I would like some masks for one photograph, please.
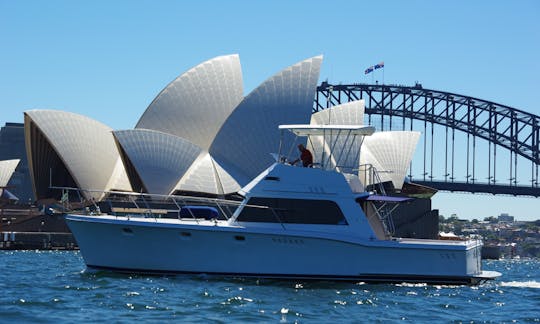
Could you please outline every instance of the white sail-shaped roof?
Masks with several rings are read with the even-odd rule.
[[[330,165],[339,169],[345,172],[351,172],[357,168],[359,164],[359,158],[361,143],[363,136],[351,136],[347,137],[344,133],[339,136],[312,136],[311,140],[308,144],[308,148],[317,156],[323,157],[326,161],[321,161],[326,165]],[[364,125],[364,116],[365,104],[363,99],[342,104],[317,112],[312,115],[310,124],[315,125]],[[329,156],[331,152],[335,152],[333,156]],[[324,155],[322,154],[324,149]]]
[[[305,124],[309,122],[315,93],[322,61],[322,56],[317,56],[300,62],[285,69],[268,79],[255,89],[242,101],[225,122],[218,133],[209,150],[211,155],[230,174],[243,186],[274,162],[269,153],[278,151],[279,135],[278,124]],[[285,140],[285,145],[290,145],[292,136]]]
[[[115,131],[114,135],[121,150],[123,160],[129,159],[129,161],[125,161],[126,167],[133,166],[137,175],[142,182],[147,192],[155,194],[170,194],[178,182],[203,150],[200,147],[184,139],[177,136],[152,130],[141,129],[129,130]],[[134,174],[128,172],[133,178]]]
[[[202,152],[197,159],[191,166],[176,186],[175,191],[200,192],[218,195],[228,194],[236,192],[240,189],[240,187],[236,180],[229,175],[207,152]]]
[[[70,112],[49,110],[31,110],[25,112],[25,136],[29,165],[37,198],[42,198],[41,192],[48,190],[51,179],[53,186],[64,186],[63,179],[71,179],[78,188],[104,191],[112,189],[125,190],[131,190],[123,165],[119,161],[120,157],[113,139],[111,128],[93,119]],[[95,192],[83,192],[86,198],[100,199],[104,194]],[[115,184],[115,188],[109,186]]]
[[[0,188],[2,187],[6,187],[20,161],[20,159],[13,159],[9,160],[4,160],[0,161]]]
[[[127,172],[120,157],[117,161],[110,178],[105,188],[109,188],[112,190],[118,190],[131,191],[132,188],[129,182],[129,178]]]
[[[414,153],[420,134],[419,132],[411,131],[386,131],[377,133],[365,138],[360,157],[360,164],[371,164],[376,168],[382,181],[391,181],[396,189],[401,189],[408,169]],[[368,186],[371,183],[363,183]]]
[[[228,194],[238,192],[241,188],[239,182],[228,173],[215,159],[212,159],[213,165],[215,169],[217,180],[218,178],[221,190],[224,194]]]
[[[137,124],[136,128],[150,129],[172,134],[183,138],[207,150],[223,123],[243,98],[243,85],[241,68],[238,54],[217,57],[202,63],[194,67],[181,75],[164,88],[148,107]]]
[[[389,167],[384,167],[377,159],[371,150],[364,145],[360,156],[360,164],[358,174],[360,181],[366,186],[379,183],[390,182],[392,181],[391,174],[394,171],[388,171]],[[378,171],[375,175],[374,171]]]
[[[311,124],[320,125],[363,125],[364,123],[365,102],[363,99],[340,104],[314,113],[311,117]]]

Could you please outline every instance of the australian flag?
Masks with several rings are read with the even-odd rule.
[[[373,66],[370,67],[365,70],[365,74],[369,74],[369,73],[373,72],[375,67]]]
[[[374,66],[374,69],[384,68],[384,61],[383,61],[379,63]]]

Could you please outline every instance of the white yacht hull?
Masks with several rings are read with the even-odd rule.
[[[76,238],[86,264],[90,268],[127,272],[168,274],[201,273],[213,275],[249,276],[269,278],[292,278],[399,282],[403,281],[460,284],[473,284],[496,277],[497,273],[482,271],[480,262],[481,242],[476,240],[471,241],[387,240],[356,240],[352,238],[337,239],[323,233],[309,232],[273,227],[251,227],[231,226],[224,222],[163,220],[106,216],[90,216],[68,215],[65,219]]]

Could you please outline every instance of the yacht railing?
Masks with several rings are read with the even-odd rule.
[[[384,195],[386,195],[386,192],[378,171],[372,164],[364,164],[359,166],[358,173],[360,179],[366,188],[370,185],[372,185],[377,193]]]
[[[380,176],[380,171],[375,168],[372,164],[364,164],[359,166],[358,175],[362,182],[367,189],[370,185],[373,191],[378,194],[383,195],[387,195],[386,191],[384,187],[383,182]],[[400,205],[396,204],[389,204],[384,202],[377,205],[373,205],[376,214],[380,220],[383,226],[386,233],[391,236],[395,234],[395,226],[392,215],[394,210]]]
[[[379,203],[371,202],[372,206],[376,216],[378,217],[387,237],[392,237],[395,233],[395,225],[393,219],[392,214],[397,207],[399,207],[399,204],[390,204],[386,202]]]
[[[211,218],[222,219],[227,220],[231,218],[236,210],[241,204],[242,200],[229,200],[217,198],[191,196],[165,195],[112,191],[103,191],[63,187],[54,187],[62,190],[62,198],[59,202],[63,213],[73,213],[99,215],[106,214],[116,216],[155,218],[191,218],[197,221],[202,218],[207,218],[211,216],[216,216]],[[100,200],[83,198],[83,197],[102,196]],[[69,201],[68,197],[78,197],[80,201]],[[202,207],[213,208],[215,209],[205,209]]]
[[[245,204],[243,199],[236,200],[193,196],[149,194],[128,192],[91,190],[67,187],[52,187],[62,190],[62,198],[59,202],[58,212],[91,215],[104,215],[121,216],[129,218],[159,218],[190,219],[198,223],[203,219],[208,220],[229,220],[234,217],[239,207],[266,210],[271,213],[277,222],[285,229],[285,224],[280,217],[278,211],[269,206]],[[84,199],[85,196],[91,196],[96,193],[103,197],[98,202],[94,199]],[[79,201],[69,201],[68,197],[77,197]]]

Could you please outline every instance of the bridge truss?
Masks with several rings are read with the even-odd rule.
[[[323,82],[317,89],[313,112],[346,102],[364,99],[367,122],[381,130],[414,130],[423,132],[421,142],[412,163],[409,178],[413,182],[427,185],[441,190],[540,197],[539,176],[540,152],[540,117],[511,107],[480,99],[447,92],[425,89],[419,84],[412,86],[366,84],[336,85]]]

